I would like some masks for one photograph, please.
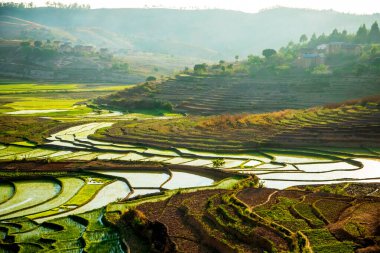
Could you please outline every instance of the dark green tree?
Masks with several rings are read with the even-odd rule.
[[[300,37],[299,42],[302,43],[306,43],[308,40],[308,38],[306,34],[304,34]]]
[[[38,41],[34,41],[34,47],[37,47],[38,48],[42,46],[42,41],[36,40]]]
[[[331,34],[330,34],[328,39],[330,43],[331,42],[336,42],[341,41],[341,35],[337,29],[334,29]]]
[[[355,37],[355,41],[358,43],[367,43],[368,39],[368,31],[365,24],[361,25],[363,26],[360,26],[357,32]]]
[[[266,58],[269,58],[277,53],[276,50],[272,49],[265,49],[262,51],[262,55]]]
[[[212,161],[213,165],[214,168],[218,168],[224,166],[225,164],[225,160],[222,158],[218,158]]]
[[[201,64],[198,64],[194,65],[194,72],[198,74],[202,73],[207,71],[207,64],[205,63]]]
[[[380,43],[380,32],[379,27],[377,22],[374,22],[373,25],[372,25],[369,33],[368,36],[369,43]]]
[[[150,76],[146,78],[146,80],[147,82],[152,81],[156,81],[157,80],[156,77],[152,76]]]

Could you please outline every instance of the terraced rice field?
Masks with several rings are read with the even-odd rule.
[[[99,147],[99,141],[93,141],[88,137],[98,130],[112,126],[113,123],[105,122],[96,122],[72,127],[52,135],[48,144],[52,148],[33,148],[13,146],[12,145],[0,150],[0,160],[8,161],[17,160],[33,160],[48,159],[52,161],[60,161],[75,160],[82,161],[101,160],[155,162],[162,162],[163,164],[213,168],[213,161],[217,158],[223,158],[225,163],[216,169],[236,172],[246,174],[257,174],[261,180],[265,181],[265,186],[283,189],[293,185],[306,184],[320,184],[325,183],[329,184],[342,181],[351,182],[359,181],[366,182],[379,182],[380,178],[379,170],[380,156],[366,148],[343,149],[319,148],[297,149],[270,148],[256,149],[252,152],[248,152],[232,154],[224,154],[200,151],[195,151],[185,148],[179,148],[161,149],[102,141]],[[138,177],[131,178],[132,184],[139,182]],[[159,188],[156,182],[155,188]],[[85,151],[74,151],[81,149]]]
[[[59,194],[61,190],[61,186],[54,180],[49,180],[47,179],[43,180],[26,180],[14,181],[13,183],[15,187],[15,194],[9,199],[5,202],[0,205],[0,217],[3,217],[14,212],[28,208],[43,204],[47,201],[51,200]],[[33,189],[34,195],[29,194],[31,189]]]
[[[356,148],[361,146],[370,148],[377,147],[380,140],[380,100],[375,102],[364,102],[327,107],[318,107],[305,110],[288,110],[264,114],[247,114],[212,116],[206,117],[190,116],[163,121],[157,120],[150,120],[127,122],[118,122],[109,128],[95,134],[90,137],[99,141],[130,144],[135,144],[164,148],[176,147],[185,154],[191,150],[203,151],[206,157],[209,150],[214,150],[220,153],[228,153],[233,152],[242,154],[257,149],[268,147],[304,148],[323,147],[341,148],[350,147]],[[367,153],[375,154],[368,149]]]
[[[172,102],[176,112],[185,112],[194,115],[212,115],[228,113],[234,114],[239,113],[259,113],[291,109],[298,109],[310,107],[373,95],[379,93],[379,81],[376,75],[368,76],[364,82],[362,77],[356,76],[334,77],[308,76],[304,78],[288,75],[284,76],[258,77],[252,78],[246,75],[210,75],[205,76],[181,75],[158,84],[146,84],[147,89],[137,86],[129,90],[121,91],[102,99],[98,99],[98,103],[117,106],[119,100],[137,100],[154,98],[155,100]]]
[[[36,165],[31,169],[22,168],[24,163],[9,165],[18,167],[15,173],[14,168],[10,171],[2,172],[6,179],[0,182],[1,193],[0,198],[0,221],[7,221],[24,217],[39,223],[86,212],[103,207],[112,202],[124,200],[141,195],[161,192],[173,189],[206,186],[210,186],[227,175],[216,177],[210,172],[199,172],[181,171],[158,167],[153,170],[140,169],[136,167],[131,169],[126,165],[118,169],[104,170],[92,170],[68,173],[66,172],[67,168],[61,163],[51,163]],[[52,166],[56,168],[54,172],[47,172],[42,168],[45,166]],[[112,162],[108,162],[109,166],[113,167]],[[76,166],[74,162],[72,166]]]
[[[126,208],[130,203],[146,214],[148,219],[157,219],[168,226],[171,239],[178,247],[200,251],[216,245],[209,245],[206,241],[218,241],[225,249],[250,251],[258,246],[269,251],[291,251],[294,247],[311,248],[317,252],[325,252],[329,249],[341,249],[348,253],[357,246],[350,240],[335,237],[333,229],[328,229],[325,225],[337,223],[340,216],[353,202],[344,197],[314,195],[301,191],[285,191],[277,190],[293,186],[302,185],[322,184],[326,187],[338,182],[380,182],[380,157],[376,152],[366,148],[354,149],[309,148],[303,149],[265,148],[231,154],[197,151],[186,148],[176,148],[160,149],[126,143],[114,143],[107,141],[94,141],[88,137],[98,130],[112,126],[113,122],[97,122],[68,128],[51,136],[45,147],[23,147],[15,145],[3,146],[0,152],[0,161],[8,165],[3,169],[14,176],[0,182],[0,240],[4,238],[0,250],[18,250],[22,252],[36,252],[48,249],[65,249],[75,251],[92,251],[100,249],[115,252],[125,252],[125,239],[142,241],[135,236],[119,234],[102,221],[103,213],[98,212],[106,205],[112,222],[120,218],[114,211]],[[33,179],[23,178],[25,171],[11,172],[7,169],[11,161],[21,163],[35,163],[45,161],[42,165],[73,163],[98,163],[133,164],[133,168],[92,168],[68,174],[46,175],[37,169]],[[266,192],[261,199],[255,189],[232,193],[227,191],[220,177],[215,177],[212,172],[224,172],[234,173],[229,175],[256,175],[266,187],[277,188]],[[213,167],[213,161],[218,158],[226,162],[219,167]],[[199,242],[198,235],[209,236],[210,240]],[[149,195],[147,204],[135,204],[144,201],[143,195]],[[147,165],[139,170],[135,161]],[[136,244],[127,241],[128,246],[134,248]],[[171,190],[181,189],[176,195]],[[257,235],[251,242],[251,234]],[[162,210],[160,201],[166,205]],[[230,231],[238,233],[231,237]],[[121,201],[130,200],[124,205]],[[330,205],[331,211],[324,208]],[[332,209],[333,201],[337,203]],[[153,169],[148,166],[159,166]],[[63,173],[69,166],[62,169]],[[128,233],[133,233],[129,227]]]
[[[37,224],[27,219],[14,219],[10,220],[6,223],[0,221],[0,227],[1,231],[6,231],[3,236],[0,246],[0,251],[5,252],[83,252],[83,250],[94,252],[101,249],[101,252],[125,252],[122,246],[121,238],[115,230],[102,222],[104,211],[103,209],[98,209],[93,211],[78,215],[50,220],[41,224]]]
[[[116,211],[126,210],[118,219],[113,218],[113,223],[117,225],[128,242],[131,251],[143,251],[143,245],[150,245],[158,248],[164,245],[168,248],[174,247],[181,252],[202,252],[219,251],[236,252],[260,252],[264,250],[268,252],[353,252],[358,249],[364,249],[379,242],[373,235],[377,233],[373,229],[378,221],[377,213],[379,200],[375,197],[367,198],[350,196],[346,190],[352,186],[359,191],[367,188],[363,193],[367,194],[373,191],[379,185],[365,186],[344,184],[333,186],[346,196],[319,191],[319,187],[311,187],[306,190],[302,189],[282,190],[246,187],[244,179],[232,188],[226,189],[207,189],[194,192],[186,191],[153,201],[134,201],[130,203],[110,205],[107,210],[112,213]],[[148,233],[155,233],[150,227],[152,223],[165,225],[165,229],[157,231],[164,239],[157,241],[147,239],[141,231]],[[360,226],[360,213],[355,210],[363,205],[374,210],[368,213],[369,222]],[[364,234],[353,236],[359,225]],[[357,240],[358,238],[372,240],[369,244]],[[337,206],[323,204],[337,202]],[[344,217],[351,217],[347,221]],[[349,229],[350,223],[354,227]]]

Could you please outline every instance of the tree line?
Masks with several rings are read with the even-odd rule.
[[[34,2],[27,3],[23,3],[7,2],[3,2],[5,3],[0,3],[0,8],[18,8],[22,9],[27,8],[35,8],[34,4],[32,3]]]
[[[334,29],[329,35],[323,34],[317,37],[315,33],[311,36],[310,41],[306,34],[304,34],[300,37],[299,42],[302,44],[307,44],[311,47],[314,47],[318,45],[327,43],[336,42],[358,43],[359,44],[373,44],[380,43],[380,32],[378,23],[374,22],[368,30],[365,24],[360,26],[355,34],[350,34],[345,30],[340,32],[338,29]]]
[[[92,7],[88,4],[80,4],[78,3],[66,4],[59,2],[48,1],[45,3],[46,7],[52,8],[69,9],[89,9]],[[25,3],[5,2],[4,3],[0,3],[0,8],[15,8],[19,9],[32,8],[36,8],[36,6],[32,3],[34,2],[26,3]]]

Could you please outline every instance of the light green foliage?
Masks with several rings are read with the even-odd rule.
[[[312,248],[314,252],[320,252],[322,253],[327,252],[337,252],[344,253],[353,252],[354,248],[354,244],[351,242],[341,242],[336,239],[328,230],[329,229],[315,229],[311,230],[308,230],[302,231],[306,236],[309,240]]]
[[[328,66],[324,64],[321,64],[317,66],[312,70],[312,74],[317,75],[324,75],[329,74],[332,72],[330,71]]]
[[[4,182],[0,182],[0,203],[2,203],[6,201],[12,197],[14,193],[14,188],[11,184]]]
[[[104,228],[104,223],[103,225],[102,219],[105,211],[103,208],[99,209],[81,214],[75,215],[81,218],[86,220],[88,223],[87,228],[86,226],[86,231],[92,231]]]
[[[63,229],[59,231],[52,232],[46,235],[44,235],[44,238],[58,240],[74,240],[79,239],[82,235],[86,228],[85,226],[75,221],[69,217],[64,217],[66,218],[61,218],[46,222],[52,224],[56,224],[63,227]]]

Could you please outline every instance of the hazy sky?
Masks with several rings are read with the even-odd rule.
[[[92,8],[134,8],[150,6],[151,7],[176,8],[212,8],[238,10],[246,12],[257,12],[262,9],[269,8],[276,6],[280,6],[317,9],[332,9],[341,12],[364,14],[380,13],[380,0],[106,0],[108,1],[100,0],[50,0],[53,2],[60,2],[66,4],[75,2],[80,3],[90,4]],[[40,6],[45,5],[46,0],[32,0],[36,5]],[[32,2],[29,0],[13,0],[15,2]],[[0,0],[0,2],[9,2],[10,0]]]

